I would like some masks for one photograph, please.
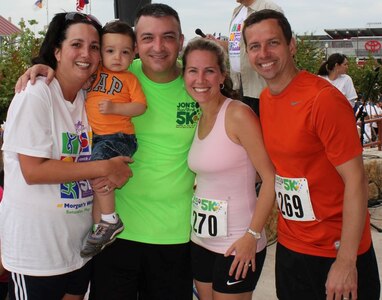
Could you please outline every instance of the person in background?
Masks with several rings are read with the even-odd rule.
[[[88,287],[91,270],[91,263],[80,256],[83,241],[91,225],[91,212],[93,193],[92,188],[88,179],[93,179],[93,189],[103,193],[123,185],[132,174],[127,163],[132,161],[127,157],[116,157],[109,160],[97,161],[89,161],[91,156],[90,129],[85,111],[84,94],[81,89],[98,67],[100,59],[100,36],[102,27],[94,17],[76,12],[56,14],[49,25],[38,56],[32,62],[48,64],[55,72],[55,77],[48,87],[43,77],[38,77],[34,85],[28,85],[24,91],[15,95],[8,110],[6,121],[3,146],[5,179],[3,200],[0,205],[0,225],[1,257],[4,267],[10,271],[9,299],[19,299],[19,294],[30,300],[82,300]]]
[[[343,95],[347,98],[353,108],[358,97],[356,90],[355,90],[353,82],[350,76],[346,74],[348,72],[349,64],[346,55],[338,53],[335,53],[330,55],[328,59],[319,67],[318,75],[326,79],[338,89],[340,90]]]
[[[250,14],[263,9],[272,9],[281,12],[283,12],[282,8],[272,1],[268,0],[236,0],[240,5],[234,9],[229,27],[229,36],[228,41],[219,40],[210,34],[206,35],[208,39],[212,39],[216,41],[228,51],[230,67],[230,75],[233,82],[233,88],[240,96],[241,100],[252,108],[258,116],[260,115],[259,106],[259,97],[262,90],[266,87],[266,83],[262,77],[252,68],[250,66],[248,59],[242,34],[243,22]]]
[[[293,58],[296,52],[296,42],[292,35],[290,24],[284,15],[273,10],[262,10],[251,15],[245,20],[243,32],[250,63],[266,81],[268,86],[260,96],[261,115],[260,119],[266,149],[276,169],[276,196],[279,206],[278,231],[278,242],[276,250],[276,291],[279,299],[301,300],[310,299],[322,300],[357,299],[379,300],[380,288],[378,267],[371,238],[370,219],[367,208],[368,198],[367,183],[362,156],[362,149],[354,121],[354,114],[347,100],[340,91],[321,77],[297,69]]]
[[[188,164],[196,174],[196,188],[192,203],[192,218],[191,253],[194,279],[199,296],[201,300],[215,299],[250,300],[262,270],[266,254],[266,240],[264,225],[275,201],[274,184],[274,168],[265,150],[259,121],[256,115],[247,105],[229,98],[231,82],[226,71],[226,55],[224,49],[215,42],[199,38],[188,43],[183,53],[183,73],[186,89],[201,108],[202,112],[188,157]],[[256,170],[260,175],[263,181],[258,200],[255,192]],[[217,149],[225,150],[216,156]]]
[[[103,26],[101,53],[102,63],[98,69],[96,78],[86,97],[86,110],[93,134],[92,160],[98,160],[109,159],[116,156],[127,156],[132,157],[137,148],[134,126],[130,118],[143,114],[146,109],[146,99],[139,82],[135,75],[127,70],[135,56],[135,35],[133,30],[126,22],[114,21]],[[95,193],[93,204],[93,229],[89,234],[85,245],[81,252],[82,257],[90,257],[95,255],[107,245],[114,241],[117,234],[123,230],[123,224],[115,211],[114,191],[109,193]]]
[[[363,109],[365,116],[365,120],[373,119],[382,116],[382,110],[380,106],[381,104],[379,100],[376,104],[370,101],[367,101]],[[376,140],[378,136],[378,126],[377,122],[371,122],[373,123],[368,123],[364,125],[364,129],[365,129],[363,142],[366,143],[372,142]]]
[[[382,98],[378,98],[380,99],[375,104],[375,111],[374,118],[379,117],[379,118],[382,117]],[[373,123],[374,133],[375,131],[376,138],[378,138],[379,130],[378,124],[377,123]]]

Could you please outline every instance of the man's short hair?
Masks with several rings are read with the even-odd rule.
[[[178,13],[171,7],[165,4],[159,3],[156,3],[152,4],[147,4],[141,8],[138,12],[136,17],[134,26],[136,27],[140,17],[143,16],[148,16],[157,18],[166,17],[170,16],[175,18],[179,26],[179,33],[182,34],[180,19]]]
[[[278,24],[281,28],[288,45],[289,45],[290,42],[292,38],[292,32],[291,27],[287,19],[283,13],[270,9],[264,9],[250,14],[244,22],[243,33],[242,33],[246,47],[247,45],[247,41],[245,36],[245,32],[248,27],[252,25],[256,24],[264,20],[273,19],[277,20]]]

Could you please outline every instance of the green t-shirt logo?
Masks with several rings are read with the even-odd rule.
[[[177,107],[177,112],[176,127],[179,128],[193,128],[199,119],[200,111],[199,105],[195,102],[180,102]]]

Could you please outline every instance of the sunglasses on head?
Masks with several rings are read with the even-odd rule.
[[[98,19],[92,15],[88,14],[85,14],[77,12],[70,12],[65,14],[65,21],[74,21],[81,22],[85,21],[85,23],[88,22],[95,24],[98,26],[102,27],[102,25]]]

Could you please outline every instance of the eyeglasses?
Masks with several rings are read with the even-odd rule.
[[[84,22],[92,23],[102,28],[102,25],[98,19],[92,15],[88,14],[85,14],[77,12],[70,12],[65,14],[65,21],[71,21]]]

